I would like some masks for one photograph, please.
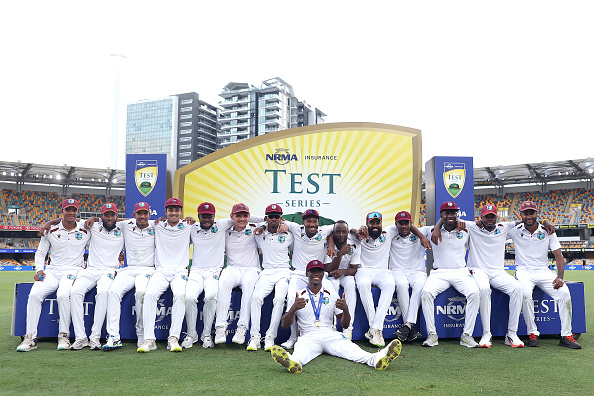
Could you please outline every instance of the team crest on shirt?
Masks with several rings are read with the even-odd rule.
[[[114,280],[114,274],[110,273],[108,273],[107,276],[109,279]]]
[[[462,239],[463,237],[463,235],[461,231],[458,231],[456,234],[457,239]]]
[[[75,235],[75,239],[80,240],[82,240],[82,233],[76,232]]]
[[[248,236],[252,234],[252,230],[250,229],[246,229],[245,234],[246,235]]]
[[[181,278],[186,281],[188,280],[188,276],[184,275],[182,275]]]
[[[409,241],[414,243],[417,239],[417,237],[413,234],[411,234],[409,238]]]
[[[501,234],[501,231],[497,228],[496,230],[495,228],[494,234],[496,235]]]
[[[541,231],[537,233],[537,239],[542,240],[544,240],[545,236],[545,233]]]
[[[121,236],[121,231],[119,230],[115,230],[114,233],[115,236],[117,237]]]
[[[67,277],[67,279],[71,280],[75,280],[76,278],[76,276],[72,274],[68,274]]]
[[[177,227],[179,230],[180,228],[180,230],[185,228],[184,224],[180,222]]]
[[[354,248],[352,245],[348,254],[351,255],[355,254],[354,253]]]
[[[153,228],[149,228],[148,231],[148,235],[150,235],[150,236],[154,235],[154,230]]]
[[[386,240],[386,238],[382,235],[380,235],[379,240],[381,243],[385,242]]]
[[[151,274],[147,274],[144,276],[148,279],[150,279],[152,275]]]
[[[278,240],[280,243],[284,243],[286,240],[285,236],[280,236],[279,235]]]
[[[211,228],[211,232],[213,233],[217,233],[218,231],[218,230],[217,226],[212,226]]]
[[[329,298],[326,296],[324,296],[322,300],[323,304],[328,304],[329,302]]]
[[[213,275],[213,277],[215,280],[219,280],[219,276],[217,275]]]
[[[323,235],[319,234],[314,238],[316,241],[320,241],[322,240],[322,236]]]

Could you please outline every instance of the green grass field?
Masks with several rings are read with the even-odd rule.
[[[17,273],[0,273],[0,395],[47,394],[70,395],[106,394],[121,395],[167,394],[184,395],[219,394],[291,395],[306,394],[328,395],[407,394],[442,395],[493,394],[506,395],[579,395],[594,394],[594,350],[591,334],[584,334],[579,340],[584,349],[572,351],[558,346],[558,337],[541,338],[541,348],[513,349],[503,345],[503,338],[496,338],[492,349],[470,349],[460,346],[457,340],[440,340],[439,347],[423,348],[420,343],[404,344],[402,354],[386,371],[378,372],[369,367],[330,356],[321,356],[305,366],[302,374],[292,375],[272,360],[265,351],[247,352],[241,346],[227,345],[205,350],[200,345],[176,354],[167,352],[165,342],[158,343],[159,349],[147,354],[137,354],[135,343],[125,343],[123,349],[107,353],[100,351],[56,351],[56,339],[40,341],[38,350],[27,353],[15,352],[21,338],[9,336],[12,311],[14,284],[30,280],[33,272]],[[565,271],[565,279],[585,282],[586,308],[594,304],[594,271]],[[587,317],[587,328],[593,329],[594,314]],[[367,342],[360,342],[364,350],[375,351]]]

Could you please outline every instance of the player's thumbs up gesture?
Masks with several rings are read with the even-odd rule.
[[[297,310],[299,310],[305,307],[306,303],[306,300],[303,298],[299,297],[298,293],[296,291],[295,301],[292,308],[296,311]]]
[[[345,296],[345,292],[343,291],[342,297],[336,300],[336,308],[343,310],[343,312],[346,311],[348,312],[348,307],[346,303]]]

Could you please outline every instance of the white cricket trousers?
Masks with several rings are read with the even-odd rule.
[[[397,298],[401,311],[404,324],[409,323],[415,324],[417,321],[418,313],[421,302],[422,291],[427,278],[427,276],[425,272],[416,271],[408,273],[396,270],[392,270],[392,274],[395,282]],[[409,297],[409,287],[412,287],[412,292]]]
[[[336,292],[338,293],[339,287],[342,286],[345,294],[345,300],[347,304],[351,318],[350,327],[352,327],[355,316],[356,303],[357,297],[355,280],[354,276],[344,275],[337,279],[333,277],[329,276],[327,278],[333,286]],[[342,294],[338,296],[342,299]]]
[[[468,335],[472,335],[478,312],[480,300],[480,294],[478,286],[468,268],[460,268],[456,269],[432,269],[423,289],[422,296],[422,308],[426,323],[426,328],[428,333],[436,333],[435,318],[434,300],[438,295],[446,290],[451,286],[466,297],[465,321],[463,333]]]
[[[532,295],[535,285],[555,300],[559,313],[561,325],[561,337],[571,336],[572,305],[570,292],[568,287],[565,283],[560,289],[553,289],[553,282],[557,276],[555,273],[548,269],[536,270],[532,269],[528,270],[521,269],[517,269],[515,275],[522,288],[523,296],[522,312],[524,316],[528,334],[532,334],[539,335],[535,321],[534,306]]]
[[[355,276],[356,285],[369,322],[369,327],[383,331],[384,320],[392,300],[395,289],[395,282],[390,270],[386,269],[359,268]],[[377,309],[374,308],[374,303],[371,289],[372,285],[376,285],[381,291]]]
[[[96,291],[94,311],[94,318],[90,336],[91,339],[99,339],[101,335],[101,330],[106,317],[108,301],[108,291],[114,280],[116,273],[116,269],[103,269],[89,268],[79,271],[71,290],[71,308],[72,320],[76,340],[87,338],[84,322],[85,309],[84,308],[84,299],[86,294],[94,287],[96,287]]]
[[[240,287],[242,292],[240,314],[237,327],[242,326],[249,327],[251,302],[254,289],[259,277],[259,272],[258,268],[252,267],[226,267],[222,272],[219,281],[219,286],[218,299],[216,309],[216,322],[215,327],[226,330],[228,323],[228,316],[233,288]]]
[[[59,321],[59,333],[64,333],[69,334],[71,312],[70,299],[71,288],[78,272],[81,268],[64,268],[47,266],[45,270],[45,276],[43,280],[34,282],[29,294],[27,306],[26,333],[31,335],[34,340],[37,336],[37,330],[41,313],[43,300],[51,293],[56,292],[56,296],[58,305]]]
[[[251,305],[251,321],[250,336],[260,336],[260,323],[263,303],[265,298],[274,290],[273,308],[270,320],[270,326],[265,334],[276,338],[281,318],[283,314],[285,299],[286,299],[289,286],[289,279],[291,275],[291,270],[287,268],[274,268],[272,269],[265,269],[262,271],[254,289]]]
[[[179,339],[185,311],[185,295],[187,279],[187,270],[176,271],[156,270],[149,281],[147,287],[143,304],[143,324],[145,340],[155,340],[155,325],[158,300],[168,287],[172,289],[173,299],[171,321],[169,336],[173,336]]]
[[[192,269],[187,282],[185,298],[187,332],[188,336],[194,337],[198,334],[196,329],[198,314],[197,302],[200,295],[204,290],[203,309],[203,328],[202,335],[203,337],[211,335],[216,309],[219,281],[219,277],[221,270],[219,267],[211,269]]]
[[[117,275],[108,292],[107,322],[106,329],[108,334],[116,339],[120,340],[120,329],[121,303],[124,295],[133,288],[135,289],[135,310],[136,322],[135,324],[137,339],[144,339],[143,322],[143,317],[142,312],[144,297],[150,279],[155,270],[154,267],[149,267],[133,266],[123,268],[118,271]]]
[[[328,329],[318,329],[320,330],[311,331],[304,335],[300,335],[295,345],[293,353],[289,355],[291,360],[297,361],[303,366],[315,358],[323,353],[342,358],[359,363],[366,364],[372,367],[375,365],[376,355],[363,350],[349,339],[345,338],[341,333]]]
[[[490,321],[491,315],[491,287],[498,289],[509,296],[509,306],[508,331],[517,332],[520,312],[522,304],[522,288],[519,282],[512,276],[503,269],[488,269],[472,268],[472,272],[480,291],[480,305],[481,321],[483,329],[483,334],[491,331]]]

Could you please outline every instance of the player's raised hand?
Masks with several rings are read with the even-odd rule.
[[[296,292],[295,301],[293,304],[292,309],[295,311],[299,310],[305,307],[306,303],[306,300],[298,295],[298,292]]]
[[[337,308],[344,311],[348,311],[348,307],[346,303],[345,296],[345,292],[343,291],[342,297],[336,300],[336,308]]]

